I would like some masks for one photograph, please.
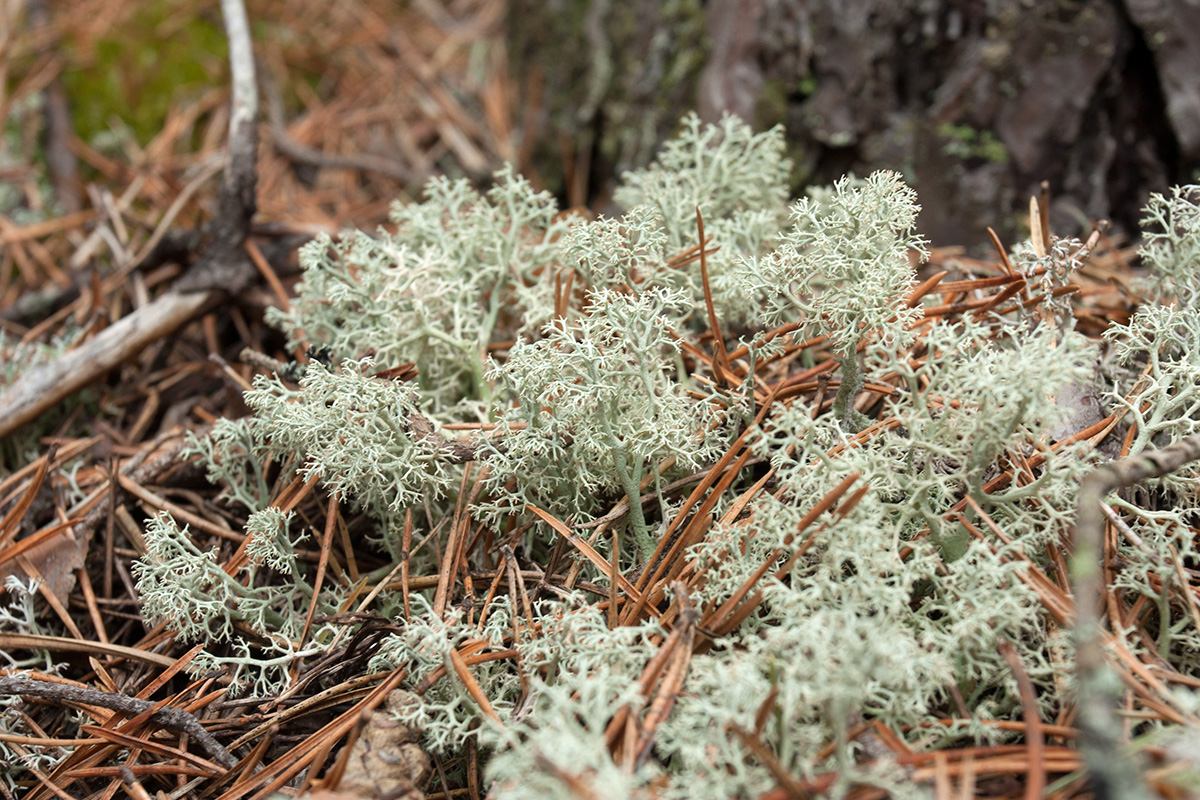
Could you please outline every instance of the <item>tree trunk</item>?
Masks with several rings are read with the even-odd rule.
[[[724,0],[660,2],[649,0],[513,0],[510,42],[528,113],[526,130],[537,139],[529,158],[546,184],[576,203],[604,201],[621,170],[644,164],[686,110],[695,107],[709,120],[733,110],[761,127],[784,123],[796,168],[797,187],[888,166],[904,173],[922,197],[921,228],[935,243],[983,243],[989,224],[1010,244],[1023,229],[1022,213],[1042,179],[1052,185],[1052,229],[1060,235],[1084,233],[1089,219],[1107,218],[1132,231],[1148,194],[1200,176],[1200,36],[1200,6],[1185,0],[1065,0],[1031,4],[996,0],[928,0],[920,4],[862,0]]]

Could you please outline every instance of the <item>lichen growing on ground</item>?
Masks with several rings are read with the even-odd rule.
[[[920,748],[1009,740],[1023,707],[1008,650],[1036,689],[1036,712],[1049,721],[1073,703],[1062,630],[1068,620],[1043,578],[1069,539],[1077,481],[1100,457],[1088,442],[1071,440],[1071,410],[1058,400],[1077,384],[1097,383],[1138,425],[1131,449],[1159,446],[1195,430],[1200,409],[1189,341],[1200,333],[1194,266],[1195,187],[1152,201],[1147,214],[1156,297],[1105,344],[1080,335],[1062,295],[1083,244],[1064,240],[1039,256],[1032,247],[1013,252],[1010,301],[987,304],[976,286],[945,290],[965,300],[950,308],[916,270],[925,245],[914,233],[916,197],[894,172],[841,182],[782,211],[788,178],[781,134],[754,134],[733,118],[708,127],[690,118],[651,170],[632,175],[617,198],[636,204],[615,220],[558,214],[552,201],[506,170],[485,195],[462,183],[433,182],[425,202],[395,210],[396,231],[318,239],[301,253],[305,276],[292,312],[273,317],[294,349],[328,353],[294,375],[259,376],[248,399],[255,417],[193,447],[231,497],[255,512],[247,532],[258,542],[241,583],[220,572],[166,516],[153,522],[153,549],[137,568],[147,613],[210,645],[203,667],[234,666],[236,679],[267,694],[285,689],[301,655],[333,644],[334,627],[314,628],[297,653],[299,607],[261,582],[269,570],[285,586],[306,587],[311,566],[294,558],[296,520],[266,506],[268,474],[279,485],[314,480],[358,511],[386,558],[368,578],[378,582],[405,560],[407,574],[441,576],[429,592],[386,592],[378,602],[403,628],[376,652],[372,668],[407,668],[406,686],[424,697],[401,712],[442,760],[480,752],[493,797],[543,797],[586,788],[592,797],[756,797],[777,787],[781,770],[801,781],[836,772],[833,794],[859,783],[912,794],[895,760],[862,757],[861,725],[874,722]],[[1158,618],[1158,641],[1124,641],[1131,653],[1151,647],[1177,670],[1200,678],[1200,633],[1176,593],[1174,564],[1196,566],[1194,475],[1113,502],[1131,535],[1117,542],[1121,586]],[[692,224],[697,206],[718,250],[703,256],[714,280],[702,281]],[[728,316],[748,331],[740,342],[711,340]],[[1191,719],[1196,698],[1178,688],[1167,701]],[[321,608],[336,609],[341,595],[329,590]],[[182,616],[160,600],[183,597]]]

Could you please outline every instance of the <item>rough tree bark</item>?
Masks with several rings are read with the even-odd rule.
[[[695,84],[708,50],[704,14],[700,0],[509,0],[509,52],[518,80],[526,115],[522,171],[542,181],[571,205],[604,206],[617,174],[645,164],[684,113],[694,107]]]
[[[620,171],[644,163],[687,108],[713,120],[725,109],[753,118],[757,127],[785,124],[800,183],[826,183],[851,170],[861,175],[881,166],[902,170],[922,195],[922,231],[937,243],[982,243],[989,224],[1011,243],[1021,226],[1020,215],[1041,180],[1050,180],[1053,193],[1052,224],[1056,234],[1085,232],[1088,219],[1107,218],[1132,231],[1149,192],[1196,180],[1200,170],[1200,43],[1200,6],[1186,0],[1063,0],[1031,4],[992,0],[929,0],[920,4],[862,0],[717,0],[662,3],[649,0],[513,0],[509,39],[519,86],[532,112],[526,123],[540,143],[532,162],[547,185],[575,202],[603,200]],[[563,141],[584,142],[579,150],[562,152]]]

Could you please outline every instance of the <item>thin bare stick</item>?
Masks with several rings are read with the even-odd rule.
[[[23,676],[2,676],[0,680],[0,695],[20,695],[24,697],[37,697],[62,703],[99,706],[132,715],[137,715],[155,707],[157,702],[73,685],[35,681]],[[152,714],[151,719],[164,727],[187,734],[221,765],[227,768],[235,766],[237,761],[198,721],[192,714],[177,708],[163,708]]]
[[[1104,593],[1103,572],[1105,521],[1102,503],[1111,492],[1146,480],[1165,476],[1200,457],[1200,435],[1195,435],[1168,447],[1106,464],[1083,478],[1078,497],[1075,537],[1075,552],[1071,565],[1076,605],[1075,635],[1078,681],[1078,723],[1081,733],[1080,746],[1098,797],[1151,798],[1151,793],[1141,779],[1138,760],[1119,753],[1123,727],[1117,712],[1121,684],[1106,660],[1100,616]]]
[[[242,0],[221,0],[229,44],[233,91],[229,139],[230,158],[218,195],[219,214],[212,224],[213,238],[199,259],[166,293],[113,324],[91,340],[51,362],[36,367],[19,376],[0,397],[0,439],[80,389],[95,383],[101,376],[208,309],[226,292],[236,293],[247,286],[256,273],[243,248],[255,208],[255,161],[257,141],[258,102],[248,20]]]
[[[228,136],[229,160],[218,191],[218,213],[211,226],[212,239],[199,259],[172,287],[174,291],[220,290],[234,294],[247,287],[257,274],[244,249],[256,206],[256,162],[258,138],[259,99],[248,17],[242,0],[221,0],[222,15],[229,45],[232,91]]]
[[[216,292],[182,294],[168,292],[151,303],[124,317],[81,346],[64,354],[55,360],[35,367],[22,374],[0,397],[0,438],[6,436],[82,388],[92,385],[107,372],[135,355],[147,346],[167,335],[214,304],[218,298]]]

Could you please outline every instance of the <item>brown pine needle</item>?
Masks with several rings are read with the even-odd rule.
[[[621,574],[613,570],[611,563],[602,556],[590,545],[576,534],[564,523],[544,510],[532,505],[527,505],[526,508],[548,524],[558,533],[562,536],[582,555],[610,579],[613,583],[617,584],[626,595],[636,601],[642,597],[642,593]]]
[[[731,372],[728,358],[725,351],[724,342],[714,305],[707,267],[707,253],[701,245],[700,254],[700,261],[701,277],[706,307],[713,339],[713,365],[714,377],[719,385],[725,385]],[[701,243],[705,242],[704,225],[703,219],[699,206],[696,205],[696,214],[698,238]]]
[[[1015,271],[1008,256],[1007,252],[993,228],[988,227],[987,230],[990,240],[1000,259],[1000,264],[1002,268],[1007,275],[1014,275]]]
[[[479,705],[480,709],[500,727],[505,728],[503,723],[479,685],[470,672],[462,656],[456,647],[448,650],[448,658],[452,667],[472,698]]]

